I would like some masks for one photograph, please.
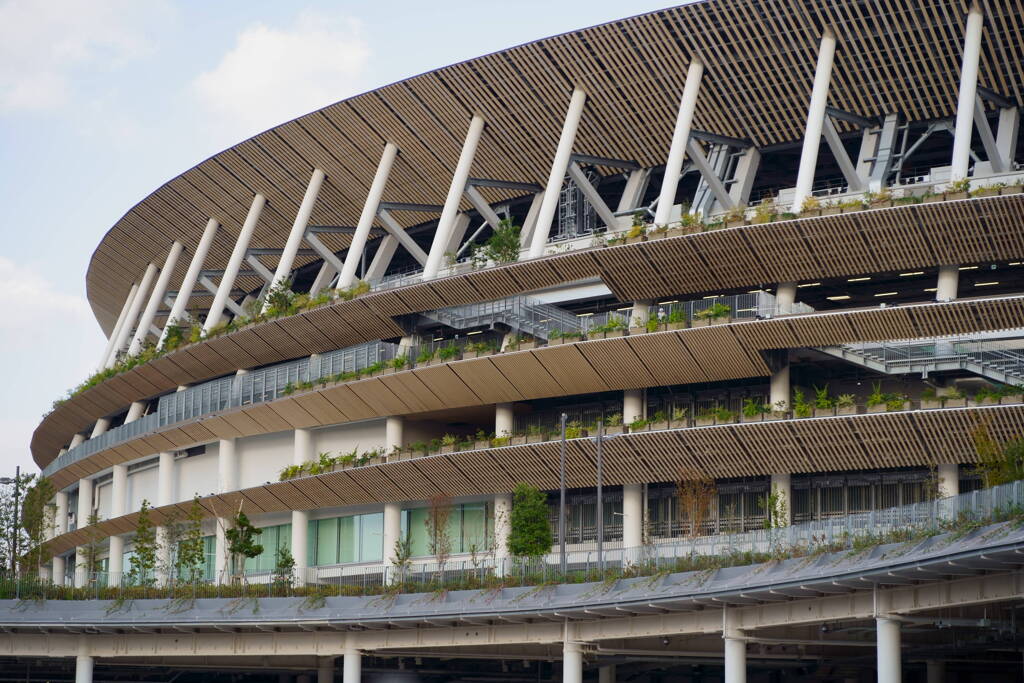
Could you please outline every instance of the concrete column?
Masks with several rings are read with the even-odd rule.
[[[343,652],[343,683],[360,683],[361,675],[361,654],[356,648],[346,648]]]
[[[110,520],[123,516],[126,512],[127,465],[113,465],[112,472],[110,514]],[[117,535],[112,535],[109,539],[108,566],[109,581],[111,585],[118,585],[123,581],[124,565],[123,561],[124,545],[124,537]]]
[[[958,294],[959,268],[957,265],[944,265],[939,267],[936,292],[935,295],[936,301],[951,301],[956,299]]]
[[[135,401],[130,406],[127,412],[124,422],[126,424],[133,422],[142,416],[146,406],[146,402],[142,401]]]
[[[760,152],[753,146],[744,151],[737,163],[733,175],[733,182],[729,187],[728,193],[737,206],[743,206],[749,203],[750,194],[759,168],[761,157]]]
[[[194,253],[170,311],[158,342],[158,347],[163,347],[168,331],[168,326],[181,320],[188,304],[189,300],[205,261],[206,257],[220,224],[214,219],[210,218]]]
[[[876,618],[877,659],[877,683],[900,683],[902,670],[901,661],[901,637],[900,622],[892,619],[884,618]]]
[[[61,586],[65,585],[66,565],[66,558],[63,556],[55,555],[52,559],[51,579],[54,585]]]
[[[826,28],[821,40],[810,102],[809,106],[794,198],[791,211],[795,213],[799,213],[806,198],[811,196],[819,148],[821,140],[832,68],[836,46],[836,37],[831,28]]]
[[[674,203],[686,148],[689,140],[693,117],[703,71],[703,62],[698,58],[693,56],[689,66],[680,103],[657,206],[655,218],[655,225],[668,225]]]
[[[310,518],[309,510],[292,510],[291,515],[291,552],[294,562],[295,586],[305,586],[308,582],[308,525]]]
[[[218,493],[223,493],[233,491],[238,488],[238,469],[235,439],[223,439],[219,441],[218,454]]]
[[[792,314],[794,304],[796,303],[796,296],[797,286],[795,282],[785,282],[777,284],[776,291],[776,311],[778,315]]]
[[[577,86],[572,94],[546,186],[534,227],[529,252],[529,258],[535,258],[543,255],[557,207],[563,183],[586,99],[586,92]]]
[[[75,679],[75,683],[92,683],[93,679],[94,659],[90,656],[86,654],[78,654],[76,658]]]
[[[771,491],[779,493],[780,502],[785,508],[785,516],[782,522],[782,526],[790,526],[792,523],[792,494],[791,473],[777,473],[771,475]]]
[[[231,255],[222,275],[202,329],[202,333],[206,334],[220,323],[226,303],[234,286],[235,279],[246,254],[250,240],[266,203],[265,196],[257,193],[254,197],[236,241]]]
[[[78,504],[76,517],[77,529],[84,529],[88,524],[88,519],[91,514],[94,491],[94,482],[90,479],[81,479],[79,483]],[[75,587],[81,587],[86,584],[88,577],[88,568],[79,566],[75,568]],[[76,550],[76,562],[81,565],[86,548],[80,546]]]
[[[109,586],[118,586],[122,584],[124,579],[124,537],[117,535],[112,535],[109,537],[108,558],[108,566],[107,573]]]
[[[747,678],[746,673],[746,642],[740,639],[724,637],[724,664],[725,670],[724,683],[746,683]]]
[[[294,429],[292,465],[301,465],[315,459],[313,439],[311,430],[303,428]]]
[[[379,205],[394,161],[397,154],[397,146],[389,141],[385,146],[361,213],[339,277],[338,288],[347,288],[353,284],[366,242],[377,214]]]
[[[643,390],[639,389],[632,389],[623,391],[623,424],[628,425],[635,420],[644,418]]]
[[[53,535],[58,536],[68,532],[68,496],[67,492],[60,491],[56,493],[54,497],[55,513]]]
[[[635,549],[643,544],[643,484],[624,484],[623,489],[623,549]],[[624,563],[639,559],[634,555],[624,557]]]
[[[400,502],[390,502],[384,504],[382,539],[382,558],[389,569],[394,568],[394,562],[396,547],[401,538],[401,517],[402,507]],[[386,578],[386,583],[393,583],[396,577],[392,571]]]
[[[175,457],[173,452],[161,452],[158,457],[158,477],[156,497],[156,507],[172,504],[175,500],[174,491],[175,467]],[[159,585],[168,585],[171,575],[171,549],[168,541],[167,528],[162,526],[157,528],[157,569],[156,574]]]
[[[334,683],[335,663],[335,657],[318,657],[317,683]]]
[[[598,683],[615,683],[616,679],[616,665],[606,665],[608,666],[603,666],[598,669]]]
[[[1013,169],[1015,161],[1015,154],[1020,126],[1020,107],[1004,107],[999,110],[999,117],[996,138],[996,146],[1001,156],[1005,167]]]
[[[512,435],[514,431],[514,418],[513,403],[508,402],[504,403],[499,403],[495,405],[495,435],[498,437],[507,437]]]
[[[109,428],[111,421],[109,418],[99,418],[96,422],[90,435],[90,439],[94,438],[106,432]]]
[[[974,2],[969,10],[966,21],[960,82],[958,98],[953,151],[951,164],[950,181],[956,181],[967,178],[970,160],[970,147],[973,130],[983,21],[982,11],[978,3]]]
[[[630,327],[645,330],[646,326],[651,314],[652,302],[648,301],[635,301],[633,305],[630,318]]]
[[[774,371],[770,379],[770,409],[776,412],[780,403],[784,404],[786,409],[790,408],[791,394],[790,367],[788,359],[782,361],[781,367]]]
[[[136,331],[128,350],[128,356],[135,356],[141,351],[157,311],[163,305],[163,300],[178,259],[183,249],[183,245],[176,240],[172,245],[165,260],[164,264],[150,294],[149,300],[139,319]]]
[[[442,264],[452,230],[459,211],[459,207],[468,179],[478,144],[484,128],[484,119],[479,115],[473,115],[469,127],[433,239],[423,274],[423,280],[435,279]]]
[[[139,283],[135,281],[132,285],[126,298],[117,320],[101,356],[97,370],[102,370],[107,367],[107,362],[113,352],[115,344],[125,323],[133,303],[138,293]]]
[[[508,543],[511,528],[510,519],[512,508],[512,494],[497,494],[494,498],[493,506],[494,510],[494,553],[496,565],[496,575],[501,576],[506,575],[508,569],[507,565],[509,560]]]
[[[404,438],[404,418],[401,416],[390,416],[386,418],[385,431],[385,448],[388,455],[392,454],[396,448],[399,449],[403,446]]]
[[[945,662],[941,660],[926,660],[926,683],[945,683],[946,677],[946,671]]]
[[[937,466],[939,497],[947,497],[954,496],[959,494],[959,465],[956,463],[944,463]]]
[[[108,356],[105,363],[105,368],[110,368],[115,364],[118,354],[125,346],[139,316],[140,311],[157,273],[157,267],[150,262],[147,267],[140,282],[135,296],[132,301],[126,317]]]
[[[316,167],[313,171],[292,227],[284,247],[269,288],[271,290],[287,280],[293,266],[295,257],[300,246],[318,195],[326,174],[320,169]],[[264,311],[269,306],[269,302],[265,302]]]
[[[563,662],[562,679],[563,683],[582,683],[583,677],[583,657],[581,645],[575,642],[565,641],[563,647]]]
[[[225,535],[225,529],[230,520],[223,518],[216,519],[215,538],[215,574],[214,581],[218,584],[226,584],[228,581],[227,573],[228,569],[227,562],[227,543]]]

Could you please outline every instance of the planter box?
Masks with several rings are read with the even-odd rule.
[[[495,352],[491,351],[485,351],[481,352],[473,351],[466,351],[463,355],[463,359],[470,359],[479,358],[491,355]]]
[[[661,421],[657,422],[652,422],[648,424],[648,431],[665,430],[669,428],[669,424],[668,421]]]
[[[1000,193],[1002,195],[1007,195],[1016,194],[1024,192],[1024,185],[1012,185],[1001,188]]]
[[[515,345],[511,345],[506,348],[507,351],[521,351],[532,350],[538,347],[536,341],[530,341],[528,342],[522,342]]]
[[[616,435],[624,433],[624,429],[623,425],[618,425],[614,426],[605,426],[605,433],[608,435]]]
[[[699,427],[702,426],[711,426],[715,424],[715,418],[712,416],[707,416],[703,417],[699,417],[695,418],[695,425]]]
[[[958,200],[970,198],[968,192],[957,192],[955,193],[946,193],[944,196],[946,201],[953,200]]]
[[[666,231],[665,236],[668,237],[681,237],[687,233],[681,228],[672,228]]]
[[[933,203],[945,201],[945,195],[941,194],[934,195],[924,196],[921,203]]]
[[[1024,402],[1024,395],[1020,394],[1011,394],[1001,397],[1000,404],[1019,404]]]
[[[691,322],[691,327],[695,328],[704,327],[710,326],[710,320],[706,318],[694,318]]]
[[[542,434],[529,434],[525,437],[527,444],[532,444],[543,443],[548,439]]]
[[[721,316],[714,318],[694,318],[692,322],[692,327],[701,327],[728,323],[730,320],[730,316]]]
[[[462,358],[462,354],[460,353],[450,358],[442,359],[437,359],[435,364],[439,365],[457,361]]]
[[[814,417],[828,417],[836,415],[833,408],[828,408],[824,409],[820,408],[814,408],[813,413]]]
[[[667,234],[667,231],[655,231],[647,234],[647,241],[659,240],[665,238]]]
[[[939,399],[922,399],[920,403],[921,409],[923,410],[938,409],[943,405]]]
[[[857,212],[865,210],[863,206],[859,206],[855,207],[846,207],[842,208],[842,213],[845,214]]]
[[[844,212],[840,207],[827,207],[820,209],[820,215],[824,216],[838,215]]]
[[[745,219],[740,218],[742,219],[725,220],[724,224],[726,228],[741,227],[745,225],[746,223]]]
[[[787,419],[788,416],[787,413],[778,411],[774,411],[765,414],[761,417],[763,421],[773,421]]]
[[[836,415],[844,416],[855,415],[857,414],[857,407],[855,404],[854,406],[840,407],[836,407]]]
[[[870,208],[874,209],[881,208],[891,208],[894,204],[893,200],[887,200],[883,201],[871,202]]]
[[[476,450],[480,450],[487,449],[491,447],[489,440],[484,440],[480,441],[475,441],[472,447]]]
[[[741,421],[744,423],[762,422],[764,417],[762,414],[751,417],[746,415],[741,416]]]
[[[991,406],[999,404],[997,399],[987,397],[979,401],[975,400],[970,401],[972,406]]]
[[[965,398],[951,399],[947,398],[943,400],[943,406],[946,408],[962,408],[966,407],[967,403],[967,399]]]
[[[813,209],[812,210],[802,211],[799,215],[802,217],[817,217],[822,215],[822,209]]]
[[[668,330],[678,330],[687,329],[687,321],[679,321],[677,322],[670,322],[663,325]]]
[[[973,192],[971,196],[977,197],[981,197],[998,196],[1000,193],[1000,188],[987,188],[985,189],[980,189]]]
[[[613,330],[614,331],[605,332],[603,338],[607,339],[614,338],[620,338],[625,336],[625,331],[621,329]]]
[[[636,335],[643,334],[647,333],[647,327],[629,327],[629,335]]]
[[[646,241],[646,236],[644,235],[634,237],[627,237],[625,240],[626,244],[634,244]]]
[[[894,410],[888,410],[888,406],[886,406],[887,412],[896,412],[910,410],[911,405],[909,401],[903,402],[901,407]]]
[[[440,449],[440,454],[449,454],[455,452],[455,448],[454,444],[452,445],[442,445]]]
[[[521,435],[510,437],[509,445],[517,446],[524,445],[528,443],[528,437],[525,435]]]

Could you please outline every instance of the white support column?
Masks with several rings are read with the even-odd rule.
[[[84,434],[78,433],[73,436],[69,445],[69,450],[75,448],[86,440]]]
[[[877,683],[900,683],[902,670],[901,657],[901,626],[899,621],[881,617],[876,619],[877,659]]]
[[[951,301],[957,299],[958,292],[959,272],[959,267],[956,265],[944,265],[939,267],[936,291],[935,295],[936,301]]]
[[[725,670],[724,683],[746,683],[747,678],[746,671],[746,642],[741,639],[726,636],[724,639],[724,666]]]
[[[94,659],[89,655],[83,646],[80,653],[76,656],[75,679],[75,683],[93,683]]]
[[[310,293],[315,295],[324,289],[328,287],[334,276],[338,274],[338,270],[329,262],[325,260],[321,267],[310,288]]]
[[[222,275],[202,329],[204,335],[220,323],[226,303],[234,287],[235,280],[246,255],[251,238],[266,203],[265,197],[261,194],[256,194],[253,199],[244,222],[237,238],[231,255]]]
[[[1002,173],[1007,170],[1003,162],[1003,158],[998,149],[995,135],[988,121],[987,114],[983,100],[980,96],[976,96],[974,107],[974,122],[984,149],[989,166],[992,173]]]
[[[784,283],[779,283],[776,288],[776,313],[780,315],[790,314],[796,301],[797,284],[794,282],[786,282]]]
[[[54,585],[61,586],[65,586],[66,568],[66,557],[59,555],[54,555],[51,562],[51,580]]]
[[[225,532],[225,526],[229,521],[225,518],[220,518],[216,520],[215,534],[214,583],[221,585],[229,583],[228,570],[227,543]]]
[[[773,411],[778,411],[780,403],[785,405],[784,410],[790,408],[791,395],[790,366],[787,359],[781,363],[780,367],[774,371],[770,379],[770,409]]]
[[[149,333],[149,329],[162,302],[178,259],[183,249],[183,245],[179,241],[174,241],[169,251],[145,308],[139,319],[134,336],[128,350],[128,356],[136,356],[142,348]]]
[[[389,502],[384,504],[382,539],[382,556],[389,571],[385,583],[392,584],[396,578],[391,570],[394,566],[396,547],[401,538],[401,519],[402,505],[397,502]]]
[[[426,265],[428,256],[406,231],[404,227],[396,220],[391,212],[385,209],[378,210],[378,216],[386,232],[398,242],[416,261],[422,265]]]
[[[112,367],[117,359],[118,353],[123,350],[139,316],[144,301],[157,274],[157,267],[151,263],[147,266],[131,304],[129,310],[105,363],[106,368]]]
[[[942,463],[937,466],[938,488],[938,494],[941,498],[959,495],[959,465],[956,463]]]
[[[563,645],[562,683],[582,683],[583,677],[583,656],[581,644],[577,642],[566,640]]]
[[[512,494],[497,494],[494,498],[493,506],[494,512],[494,554],[496,565],[495,575],[502,576],[507,574],[509,560],[508,543],[511,528],[510,521],[512,509]]]
[[[401,416],[390,416],[386,418],[385,429],[385,446],[386,454],[391,455],[396,449],[400,449],[404,443],[404,418]]]
[[[641,168],[630,172],[618,204],[616,208],[616,212],[621,212],[633,210],[639,208],[649,184],[651,168]]]
[[[468,228],[470,224],[470,217],[465,213],[460,213],[456,216],[451,229],[450,236],[444,253],[456,253],[461,254],[464,250],[464,245],[463,241]]]
[[[319,657],[318,660],[317,679],[317,683],[334,683],[335,663],[335,657]]]
[[[791,473],[776,473],[771,475],[770,492],[778,494],[780,507],[784,509],[779,511],[784,513],[784,519],[778,520],[773,520],[777,526],[790,526],[792,523],[792,494]],[[773,515],[775,511],[771,511]]]
[[[733,208],[734,203],[727,191],[715,167],[704,154],[697,141],[691,138],[687,143],[686,150],[693,164],[698,170],[701,176],[702,182],[711,192],[715,199],[722,208],[729,209]],[[659,211],[661,206],[659,200]]]
[[[634,549],[643,545],[643,483],[623,484],[623,514],[622,518],[623,530],[623,549]],[[633,558],[627,556],[622,559],[624,563],[632,563]]]
[[[563,182],[571,156],[574,143],[587,95],[583,89],[576,87],[572,93],[558,144],[552,164],[543,197],[532,232],[529,254],[530,258],[542,256],[547,243],[551,227],[557,208]]]
[[[238,467],[236,451],[236,442],[234,438],[229,439],[220,439],[218,449],[218,493],[222,493],[234,491],[238,488]]]
[[[668,225],[671,216],[686,149],[690,136],[695,108],[704,68],[702,61],[694,55],[690,62],[678,111],[671,143],[661,187],[654,221],[656,225]]]
[[[1020,109],[1016,107],[1000,108],[996,140],[996,145],[1004,165],[1011,170],[1014,166],[1020,123]]]
[[[127,424],[133,422],[142,416],[146,406],[146,402],[142,401],[135,401],[130,406],[125,417],[124,424]]]
[[[346,647],[343,652],[343,683],[360,683],[361,677],[361,655],[360,651],[354,648]]]
[[[126,323],[132,305],[138,293],[139,283],[135,281],[130,289],[114,327],[109,337],[98,366],[98,370],[102,370],[107,367],[107,362],[110,357],[122,329]]]
[[[67,492],[62,491],[56,493],[54,497],[54,502],[55,508],[53,537],[55,537],[68,532],[68,496]]]
[[[513,403],[508,402],[504,403],[499,403],[495,405],[495,435],[498,437],[508,437],[512,436],[514,429],[514,418]]]
[[[392,167],[397,153],[397,145],[388,141],[385,146],[361,213],[339,277],[338,288],[347,288],[353,284],[356,272],[362,257],[362,253],[374,221]]]
[[[623,391],[623,404],[622,421],[624,425],[628,425],[636,420],[644,418],[643,390],[639,389],[632,389]]]
[[[365,279],[369,282],[375,282],[380,280],[385,274],[397,249],[398,241],[393,235],[389,234],[380,240],[373,258],[365,274]]]
[[[544,192],[542,191],[534,195],[524,220],[520,236],[520,244],[523,249],[528,248],[532,243],[532,236],[535,230],[540,209],[543,204]]]
[[[616,665],[607,665],[605,666],[601,666],[598,670],[598,683],[615,683],[616,679]]]
[[[308,564],[308,526],[310,515],[309,510],[293,510],[291,514],[291,551],[294,562],[296,585],[303,586],[307,584]],[[294,430],[293,454],[292,465],[301,465],[314,459],[314,448],[312,432],[308,429],[299,428]]]
[[[109,519],[115,519],[126,514],[127,492],[127,466],[122,464],[113,465],[110,493],[111,498],[109,514]],[[124,568],[123,562],[124,538],[116,534],[109,537],[108,570],[111,585],[119,585],[122,580]]]
[[[268,291],[273,289],[288,279],[294,260],[303,238],[320,189],[325,178],[325,173],[317,167],[312,174],[292,227],[282,252],[272,280],[269,284]],[[269,305],[268,301],[264,306],[264,311]]]
[[[207,255],[216,235],[219,225],[217,220],[210,218],[194,253],[170,311],[158,342],[158,347],[163,345],[167,335],[169,325],[176,324],[183,319],[189,300],[205,261]]]
[[[171,505],[174,501],[175,457],[173,452],[160,452],[158,458],[156,507]],[[167,585],[170,576],[171,550],[167,541],[167,527],[157,527],[158,546],[157,569],[157,579],[160,585]]]
[[[752,146],[744,151],[737,161],[733,174],[733,181],[729,188],[729,193],[736,205],[743,206],[748,204],[753,184],[760,164],[761,156],[758,150]]]
[[[791,211],[798,214],[801,210],[804,200],[811,195],[817,162],[818,153],[822,135],[832,68],[836,46],[836,37],[831,28],[826,28],[821,40],[810,102],[808,112],[798,174],[797,184]]]
[[[459,212],[459,206],[470,172],[475,155],[484,127],[484,118],[475,114],[471,119],[464,143],[442,211],[423,272],[423,280],[435,279],[442,264],[454,223]]]
[[[975,101],[977,93],[978,72],[983,24],[983,15],[978,3],[974,1],[967,15],[958,99],[950,177],[951,181],[958,181],[968,177],[970,158],[970,147],[975,115]]]
[[[96,422],[90,435],[89,439],[95,438],[106,432],[109,428],[111,421],[109,418],[99,418]]]
[[[78,500],[76,519],[76,529],[83,529],[88,525],[88,521],[93,509],[94,484],[91,479],[84,478],[79,481]],[[82,566],[86,552],[85,547],[79,546],[76,550],[76,561],[79,566],[75,566],[74,577],[74,587],[83,587],[87,584],[89,567]]]
[[[865,190],[863,180],[858,174],[856,167],[850,158],[834,124],[829,117],[825,116],[823,120],[823,131],[826,142],[836,161],[846,181],[851,192],[857,192]]]

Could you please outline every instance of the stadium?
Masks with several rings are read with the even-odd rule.
[[[1000,469],[1024,431],[1024,158],[1019,140],[1024,6],[1019,0],[705,0],[546,38],[409,78],[281,124],[204,160],[143,198],[109,229],[88,261],[87,298],[108,342],[94,374],[56,402],[34,432],[30,449],[47,483],[32,564],[7,582],[0,606],[0,667],[14,680],[344,681],[377,680],[468,681],[998,681],[1019,677],[1024,640],[1015,619],[1024,602],[1024,487]]]

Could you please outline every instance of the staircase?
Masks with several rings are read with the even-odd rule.
[[[421,313],[422,317],[459,330],[502,323],[517,331],[529,334],[547,340],[551,330],[576,331],[580,329],[580,322],[576,315],[558,307],[527,296],[516,296],[496,301],[452,307]]]
[[[956,370],[965,370],[995,382],[1016,386],[1024,384],[1024,338],[1018,336],[997,338],[968,338],[952,337],[893,342],[822,347],[818,351],[884,374],[919,374],[924,377],[933,372]],[[1017,330],[1013,333],[1019,335],[1021,331]]]

